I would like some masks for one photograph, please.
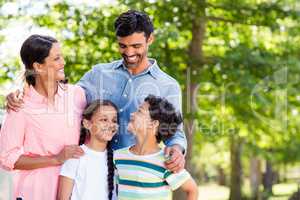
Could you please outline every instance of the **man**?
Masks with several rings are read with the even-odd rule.
[[[116,149],[129,146],[135,143],[135,137],[127,131],[127,125],[130,119],[130,114],[136,111],[140,103],[144,102],[144,98],[150,94],[163,97],[167,99],[174,105],[177,110],[181,111],[181,92],[180,87],[177,81],[159,69],[156,61],[147,57],[148,49],[154,39],[153,33],[154,29],[150,18],[144,13],[131,10],[120,15],[115,22],[115,30],[119,47],[119,51],[123,59],[109,63],[100,64],[96,65],[82,77],[78,84],[84,89],[88,103],[96,99],[108,99],[115,103],[119,108],[120,129],[118,134],[113,138],[113,147]],[[172,155],[166,163],[166,167],[170,170],[176,172],[184,168],[184,152],[186,149],[186,139],[181,124],[180,128],[172,138],[165,142],[166,146],[165,151],[166,156]],[[20,104],[16,98],[16,93],[12,93],[7,97],[9,109],[13,109]]]

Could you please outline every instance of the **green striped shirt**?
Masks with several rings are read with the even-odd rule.
[[[172,200],[172,191],[177,189],[185,182],[190,178],[190,175],[185,169],[178,173],[173,173],[166,169],[164,165],[165,158],[163,150],[151,155],[136,155],[130,152],[128,147],[114,151],[114,163],[117,169],[118,179],[118,199],[121,200],[166,200]]]

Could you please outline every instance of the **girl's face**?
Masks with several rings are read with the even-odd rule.
[[[57,81],[64,80],[65,78],[64,68],[65,62],[61,52],[60,44],[58,43],[53,43],[51,49],[50,49],[48,57],[45,58],[44,63],[41,64],[35,63],[34,67],[38,74],[45,80],[52,81],[52,80]]]
[[[114,107],[110,106],[100,106],[97,110],[93,115],[91,119],[92,120],[84,120],[84,124],[86,128],[90,131],[91,139],[95,138],[100,141],[110,141],[112,138],[116,133],[118,129],[117,116],[117,112]]]
[[[128,131],[132,132],[135,135],[146,136],[147,132],[148,134],[148,129],[156,130],[157,126],[155,122],[157,122],[151,119],[149,110],[149,106],[148,102],[145,102],[141,104],[136,112],[132,113],[131,116],[130,121],[128,125]]]

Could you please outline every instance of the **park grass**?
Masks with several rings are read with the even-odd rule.
[[[199,186],[199,200],[227,200],[229,196],[229,188],[224,186],[220,186],[216,184],[205,184]],[[296,183],[281,183],[273,186],[273,192],[274,194],[268,199],[273,200],[288,200],[288,199],[298,188],[298,184]],[[245,184],[245,188],[243,188],[243,190],[246,196],[250,196],[250,190],[247,185],[249,184]]]

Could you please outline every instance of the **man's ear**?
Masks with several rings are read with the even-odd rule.
[[[83,126],[87,129],[89,130],[91,126],[91,124],[89,120],[85,119],[83,119]]]
[[[154,39],[154,35],[155,34],[151,33],[147,40],[147,44],[150,45],[153,43],[155,38]]]

